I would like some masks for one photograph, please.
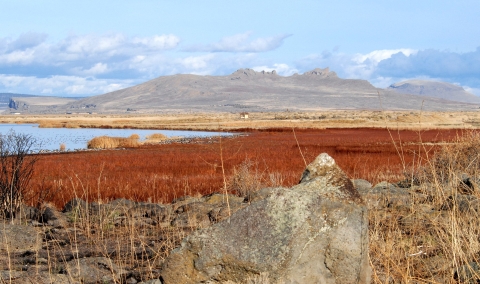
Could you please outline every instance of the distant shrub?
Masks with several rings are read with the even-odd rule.
[[[13,219],[20,208],[25,199],[25,196],[29,189],[29,183],[34,171],[34,166],[39,156],[27,156],[33,148],[36,142],[32,136],[27,134],[18,134],[11,131],[6,134],[0,134],[0,216]]]
[[[426,178],[430,182],[439,182],[441,183],[456,182],[461,179],[460,175],[465,174],[471,177],[480,177],[480,134],[477,132],[471,131],[473,132],[467,132],[457,137],[457,139],[452,143],[444,145],[429,161],[423,169],[423,178]]]
[[[250,160],[246,159],[239,165],[234,167],[232,176],[230,180],[229,187],[230,190],[235,191],[237,195],[243,197],[247,197],[264,186],[264,181],[265,179],[264,174],[259,171],[258,166]]]
[[[129,148],[134,147],[138,147],[140,144],[138,140],[138,139],[133,138],[129,137],[129,138],[118,137],[100,136],[101,137],[96,137],[87,142],[87,148],[90,149],[106,149],[121,148],[125,147]]]
[[[133,134],[128,138],[133,139],[138,139],[136,140],[140,139],[140,136],[137,134]]]
[[[153,133],[155,134],[148,135],[146,138],[150,140],[160,140],[167,139],[167,136],[161,133]]]

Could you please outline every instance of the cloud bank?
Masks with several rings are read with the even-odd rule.
[[[300,70],[307,70],[319,66],[328,66],[339,74],[339,76],[345,78],[370,80],[370,82],[378,87],[386,87],[395,82],[415,78],[439,80],[461,85],[467,90],[475,94],[480,95],[480,47],[473,52],[459,53],[448,51],[442,51],[433,49],[417,50],[407,48],[391,50],[379,50],[373,51],[367,54],[346,54],[339,52],[335,52],[325,51],[320,54],[314,54],[300,59],[296,61],[295,66]]]
[[[251,38],[251,32],[225,37],[219,41],[211,44],[191,46],[183,49],[180,47],[181,39],[174,34],[155,35],[147,37],[133,37],[118,33],[99,35],[92,34],[82,35],[71,35],[57,42],[48,41],[48,34],[28,32],[15,38],[0,38],[0,92],[8,92],[61,95],[89,95],[100,94],[140,83],[158,76],[185,73],[208,75],[225,74],[237,68],[265,63],[255,54],[278,49],[289,35],[284,34],[260,38]]]
[[[328,67],[342,78],[361,79],[368,80],[377,87],[386,87],[394,82],[414,78],[434,79],[459,84],[469,91],[480,95],[480,47],[473,51],[464,53],[431,49],[419,50],[407,48],[374,50],[367,53],[347,54],[335,49],[308,55],[291,54],[289,58],[271,58],[271,52],[281,47],[290,34],[281,34],[264,37],[253,37],[252,31],[225,37],[213,43],[198,45],[181,44],[185,41],[172,34],[153,35],[146,37],[135,37],[119,33],[103,34],[72,35],[57,41],[50,41],[47,34],[30,32],[19,35],[17,38],[0,38],[0,92],[60,95],[96,95],[135,85],[159,76],[186,73],[204,75],[227,75],[240,68],[251,68],[257,71],[269,71],[276,70],[279,75],[288,76],[318,68]]]

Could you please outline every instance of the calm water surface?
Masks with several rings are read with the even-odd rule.
[[[189,137],[193,137],[228,136],[233,134],[221,132],[188,131],[166,130],[150,130],[128,129],[104,129],[82,128],[39,128],[37,124],[0,124],[0,133],[3,135],[8,134],[8,132],[12,130],[16,133],[29,134],[33,136],[37,142],[33,150],[35,151],[44,150],[59,150],[60,144],[64,143],[67,150],[86,149],[88,141],[95,137],[100,136],[128,137],[133,134],[137,134],[140,136],[140,140],[144,141],[148,135],[155,133],[161,133],[169,137],[174,137],[179,136],[188,138]]]

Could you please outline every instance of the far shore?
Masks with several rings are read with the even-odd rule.
[[[336,128],[379,128],[419,130],[426,129],[475,129],[480,127],[480,112],[435,112],[413,111],[379,111],[357,110],[328,110],[326,111],[301,111],[279,112],[256,112],[248,113],[248,118],[241,118],[240,113],[198,113],[134,114],[129,115],[121,114],[75,114],[53,115],[31,115],[27,114],[13,115],[0,115],[0,123],[34,123],[46,128],[119,128],[142,129],[187,130],[218,131],[240,131],[248,129],[285,128],[308,128],[313,129]]]

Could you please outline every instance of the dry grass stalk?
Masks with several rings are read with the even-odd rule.
[[[476,268],[480,262],[480,208],[479,203],[480,193],[477,186],[480,176],[480,142],[478,133],[467,133],[458,137],[456,142],[444,146],[433,156],[425,161],[415,177],[420,184],[410,189],[420,194],[421,200],[414,201],[411,205],[380,209],[373,209],[369,211],[370,231],[370,256],[374,272],[373,283],[480,283],[480,271]],[[466,185],[466,176],[471,183]]]

